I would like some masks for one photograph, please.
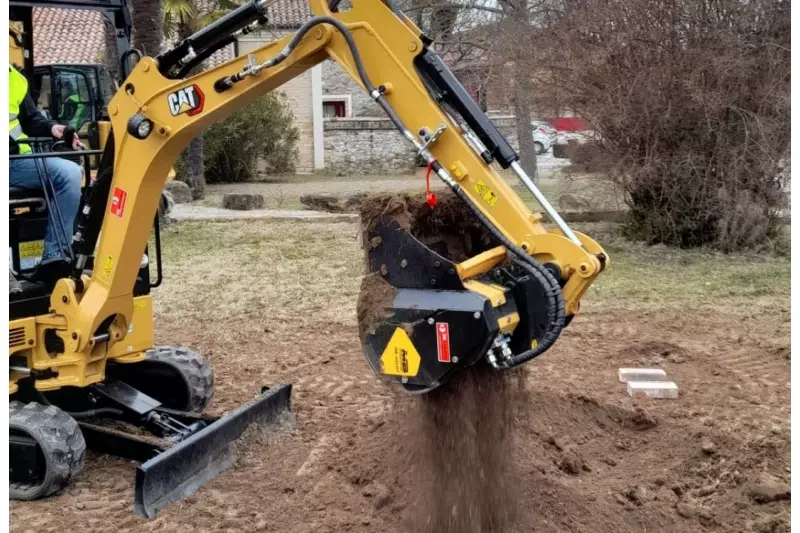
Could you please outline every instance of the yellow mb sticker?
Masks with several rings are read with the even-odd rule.
[[[111,255],[107,255],[104,260],[103,267],[103,272],[106,278],[110,278],[113,266],[113,259]]]
[[[406,332],[402,328],[398,327],[395,331],[380,358],[381,370],[382,374],[406,377],[414,377],[418,374],[421,360],[420,356]]]
[[[496,195],[492,189],[481,180],[479,180],[475,185],[475,189],[478,195],[482,197],[484,201],[491,206],[494,206],[498,199],[497,195]]]

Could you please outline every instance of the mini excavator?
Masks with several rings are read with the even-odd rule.
[[[438,388],[475,364],[488,365],[501,371],[522,365],[548,350],[579,310],[581,298],[610,260],[599,244],[587,235],[571,230],[520,166],[518,155],[435,52],[431,41],[389,0],[353,0],[340,8],[340,0],[308,0],[314,15],[293,34],[196,75],[194,69],[216,51],[267,23],[267,8],[275,0],[251,0],[156,57],[141,57],[108,105],[110,128],[95,180],[88,185],[72,242],[72,272],[47,288],[47,307],[10,322],[11,358],[10,384],[20,415],[10,458],[21,487],[63,486],[71,476],[73,441],[82,433],[102,449],[119,454],[133,446],[131,437],[101,424],[103,418],[143,427],[171,442],[166,449],[153,448],[137,473],[136,509],[147,517],[224,469],[223,450],[250,422],[274,419],[289,403],[289,385],[266,390],[253,402],[224,417],[210,420],[171,403],[172,375],[147,366],[146,352],[119,350],[126,345],[137,310],[136,285],[163,184],[175,159],[196,134],[326,59],[334,60],[385,112],[398,131],[466,209],[470,223],[479,223],[491,237],[493,245],[471,257],[454,259],[425,244],[388,208],[362,227],[368,272],[364,280],[378,280],[385,296],[359,335],[367,360],[376,374],[416,395]],[[554,227],[545,227],[543,214],[530,210],[498,171],[509,168],[536,199]],[[32,426],[39,411],[68,430],[46,434]]]

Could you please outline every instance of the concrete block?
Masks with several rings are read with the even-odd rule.
[[[678,399],[678,385],[671,381],[628,381],[627,386],[628,394],[633,398],[647,398],[674,399]]]
[[[619,381],[623,383],[626,383],[630,381],[663,381],[667,380],[666,373],[663,369],[657,368],[620,368],[618,373]]]

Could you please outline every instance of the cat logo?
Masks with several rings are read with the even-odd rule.
[[[169,107],[173,117],[185,113],[190,116],[197,115],[203,111],[204,103],[204,94],[196,83],[168,95],[168,101]]]

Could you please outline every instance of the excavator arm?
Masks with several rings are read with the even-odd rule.
[[[52,295],[48,327],[64,342],[64,357],[39,363],[51,367],[57,360],[61,376],[71,376],[77,386],[101,381],[109,347],[124,339],[133,313],[133,286],[167,174],[176,158],[192,139],[213,124],[328,58],[334,60],[381,106],[398,129],[430,167],[489,232],[497,245],[470,258],[453,261],[429,249],[390,217],[379,218],[366,230],[370,270],[390,285],[393,294],[375,323],[362,329],[362,342],[373,369],[414,392],[424,392],[443,383],[458,370],[483,358],[499,369],[519,365],[548,349],[579,307],[582,296],[609,260],[596,241],[569,228],[524,173],[513,150],[438,57],[421,31],[389,2],[354,0],[349,11],[336,12],[336,1],[308,0],[315,16],[294,34],[194,76],[187,75],[197,63],[242,33],[248,33],[264,23],[269,0],[252,0],[156,58],[143,57],[108,106],[113,129],[72,244],[76,252],[75,275],[59,280]],[[537,199],[556,227],[548,230],[541,214],[530,211],[496,167],[510,168]],[[395,265],[398,246],[418,250],[415,269]],[[477,338],[459,345],[463,319],[474,316],[482,326],[464,325]],[[95,255],[92,277],[81,276],[88,256]],[[448,325],[446,361],[442,353],[442,323]],[[441,268],[443,275],[426,276],[427,268]]]

